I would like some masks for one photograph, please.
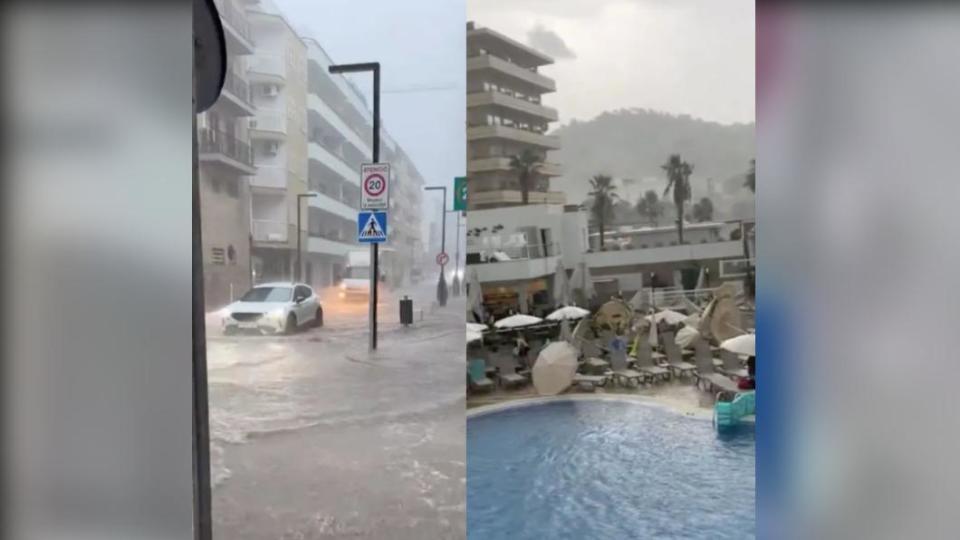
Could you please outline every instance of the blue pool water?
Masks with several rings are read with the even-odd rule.
[[[550,540],[697,539],[749,539],[755,537],[755,460],[753,427],[747,426],[731,434],[719,436],[709,420],[690,417],[650,405],[620,401],[562,401],[522,407],[473,417],[467,420],[467,523],[469,540]]]

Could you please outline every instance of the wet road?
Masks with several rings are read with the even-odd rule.
[[[378,350],[372,354],[367,347],[366,304],[345,305],[335,301],[325,301],[325,326],[290,336],[224,336],[210,327],[208,342],[211,414],[214,538],[222,539],[394,538],[399,539],[464,538],[465,516],[464,332],[462,299],[452,299],[446,308],[430,309],[436,283],[432,281],[401,292],[414,298],[416,325],[405,329],[398,324],[397,294],[386,294],[380,308],[381,331]]]

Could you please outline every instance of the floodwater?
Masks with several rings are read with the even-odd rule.
[[[368,351],[367,304],[325,300],[325,326],[289,336],[223,336],[211,327],[208,342],[214,537],[219,539],[404,538],[463,538],[465,529],[464,366],[463,298],[452,298],[447,307],[430,309],[436,282],[426,282],[407,290],[382,295],[378,351]],[[410,329],[399,326],[397,298],[404,293],[413,298],[416,322]]]

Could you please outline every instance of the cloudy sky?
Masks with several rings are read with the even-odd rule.
[[[488,27],[541,50],[557,60],[542,71],[557,80],[557,92],[544,98],[546,103],[558,108],[563,124],[571,119],[588,120],[607,110],[636,107],[686,114],[722,123],[751,122],[755,120],[754,95],[754,0],[467,0],[468,17],[478,25]]]

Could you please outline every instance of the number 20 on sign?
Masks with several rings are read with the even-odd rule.
[[[361,209],[368,210],[385,210],[389,209],[389,192],[390,166],[386,163],[374,163],[372,164],[363,164],[361,168],[361,189],[362,193],[361,202]]]

